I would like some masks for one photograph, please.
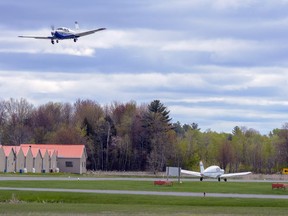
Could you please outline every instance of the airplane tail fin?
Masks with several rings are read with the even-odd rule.
[[[201,160],[199,164],[200,166],[200,173],[202,174],[204,171],[204,166],[202,161]]]
[[[79,25],[77,21],[75,21],[75,29],[78,30],[79,30]]]

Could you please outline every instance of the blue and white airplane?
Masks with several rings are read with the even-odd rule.
[[[99,31],[105,30],[107,28],[101,28],[87,31],[81,32],[74,31],[68,28],[64,27],[60,27],[55,30],[54,31],[54,26],[51,26],[52,31],[51,32],[51,36],[19,36],[17,37],[24,38],[45,39],[47,39],[51,40],[51,43],[54,44],[56,40],[56,44],[57,42],[58,44],[59,40],[72,39],[75,41],[73,42],[77,42],[78,38],[84,36],[92,34]],[[76,20],[75,25],[75,29],[78,30],[79,28],[78,22]]]

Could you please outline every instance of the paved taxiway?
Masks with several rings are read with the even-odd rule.
[[[69,189],[35,188],[24,188],[4,187],[0,187],[0,190],[26,191],[59,192],[84,193],[112,194],[140,195],[146,195],[169,196],[194,197],[203,197],[204,193],[182,192],[166,192],[144,191],[138,191],[116,190],[96,190],[74,189]],[[69,180],[74,181],[107,181],[111,180],[116,181],[152,181],[158,180],[161,178],[135,178],[113,177],[102,178],[80,177],[31,177],[23,176],[13,177],[4,176],[0,177],[0,181],[9,181],[13,180],[24,181],[31,181],[35,180],[40,181],[50,181],[48,180],[57,181],[65,181]],[[288,199],[288,195],[273,195],[251,194],[235,194],[213,193],[206,193],[206,197],[211,197],[234,198],[250,198],[273,199]],[[245,182],[273,182],[266,180],[248,180],[250,181],[242,180],[232,180],[230,181]],[[199,179],[181,179],[184,181],[199,181]],[[214,179],[208,181],[216,181],[215,183],[219,183]],[[173,181],[177,181],[177,179],[173,179]]]
[[[135,195],[144,195],[165,196],[169,196],[190,197],[203,197],[203,193],[183,192],[166,192],[144,191],[138,191],[116,190],[97,190],[75,189],[66,189],[44,188],[26,188],[4,187],[0,187],[0,190],[21,191],[25,191],[46,192],[59,192],[80,193],[87,193],[108,194],[114,194]],[[288,199],[288,195],[271,195],[249,194],[234,194],[212,193],[206,193],[206,197],[211,197],[232,198],[251,198],[272,199]]]
[[[0,181],[49,181],[49,180],[53,181],[57,181],[57,180],[62,181],[66,181],[68,180],[75,181],[79,180],[84,181],[133,181],[150,181],[163,180],[167,180],[167,178],[163,177],[164,178],[157,177],[159,178],[143,177],[92,177],[47,177],[17,176],[0,176]],[[286,180],[277,180],[261,179],[257,180],[237,179],[230,179],[227,181],[232,182],[280,182],[284,182],[288,183],[288,181]],[[180,180],[184,182],[187,181],[200,181],[199,178],[183,178]],[[203,181],[207,181],[218,182],[218,180],[216,179],[206,179]],[[175,178],[169,178],[170,182],[171,181],[177,182],[179,180]]]

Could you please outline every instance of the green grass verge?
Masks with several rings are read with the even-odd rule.
[[[0,202],[6,202],[15,201],[47,203],[80,203],[85,204],[89,203],[102,204],[128,204],[132,205],[136,204],[147,205],[155,205],[178,206],[213,206],[256,207],[287,207],[288,200],[282,199],[252,199],[230,198],[196,197],[181,197],[169,196],[135,195],[109,194],[76,193],[50,192],[39,192],[17,191],[1,191],[0,198]]]
[[[77,189],[120,190],[152,191],[161,191],[182,192],[186,192],[227,193],[252,194],[263,194],[284,195],[288,195],[288,190],[278,189],[272,190],[271,183],[241,182],[185,182],[181,184],[175,183],[172,187],[166,186],[154,186],[152,181],[115,181],[111,180],[107,181],[92,181],[82,181],[69,180],[65,181],[0,181],[0,187],[20,187],[43,188],[52,188]]]
[[[148,216],[146,215],[155,216],[162,216],[166,215],[171,216],[181,216],[196,215],[200,216],[219,215],[263,215],[287,215],[287,208],[283,208],[259,207],[248,208],[238,207],[211,207],[185,206],[181,206],[181,208],[175,208],[175,206],[139,205],[116,205],[88,204],[80,204],[76,205],[72,204],[51,204],[35,203],[31,204],[23,203],[15,205],[15,204],[0,204],[0,215],[27,215],[31,216],[40,215],[47,215],[51,216],[60,215],[88,215],[111,216],[118,215],[120,216],[129,215]]]
[[[130,195],[79,193],[41,192],[17,191],[0,191],[0,215],[148,215],[171,215],[175,216],[200,215],[287,215],[288,207],[288,200],[278,199],[249,199],[231,198],[189,197]],[[221,193],[274,194],[287,195],[288,191],[282,190],[271,190],[271,183],[218,182],[185,182],[181,184],[175,183],[172,187],[154,186],[152,181],[70,181],[0,181],[0,187],[62,188],[73,189],[98,189],[121,190],[131,190],[189,192]]]
[[[96,194],[45,192],[2,191],[0,197],[0,214],[13,215],[61,215],[65,214],[70,215],[129,215],[205,215],[221,215],[225,214],[232,215],[287,215],[288,207],[288,200],[260,199],[241,199],[197,197],[144,196],[142,195],[118,195]]]

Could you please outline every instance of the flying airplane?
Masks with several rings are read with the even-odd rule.
[[[99,31],[105,30],[107,28],[102,28],[81,32],[74,31],[68,28],[64,27],[60,27],[55,30],[54,27],[55,26],[51,26],[52,31],[51,32],[51,36],[19,36],[17,37],[24,38],[45,39],[47,39],[51,40],[52,45],[53,44],[55,43],[55,40],[58,44],[59,40],[72,39],[75,41],[73,42],[77,42],[78,38],[84,36],[92,34]],[[78,22],[76,20],[75,25],[75,29],[78,30],[79,28]]]
[[[229,177],[241,176],[251,174],[251,172],[247,172],[233,173],[224,174],[224,170],[219,167],[214,165],[209,167],[205,169],[203,164],[201,160],[200,163],[200,172],[198,172],[186,170],[181,169],[181,173],[195,176],[200,177],[200,181],[201,181],[205,178],[218,178],[218,181],[222,180],[220,179],[222,178],[226,182]]]

